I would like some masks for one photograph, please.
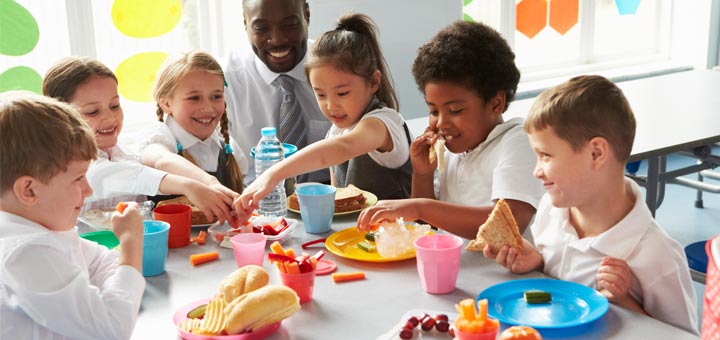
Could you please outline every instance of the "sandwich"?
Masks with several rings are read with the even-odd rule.
[[[364,195],[362,190],[351,184],[345,188],[337,188],[335,196],[335,213],[345,212],[359,210],[365,208],[366,197]],[[288,205],[291,210],[299,211],[300,210],[298,198],[296,193],[294,193],[288,197]]]
[[[262,267],[255,265],[246,265],[236,270],[224,278],[221,282],[218,290],[220,295],[227,304],[239,296],[258,289],[267,285],[269,281],[269,277],[267,271]]]
[[[488,243],[496,254],[505,245],[518,250],[522,249],[523,241],[517,225],[510,208],[507,204],[504,199],[499,199],[485,223],[479,227],[476,238],[470,242],[466,248],[469,251],[482,251]]]
[[[432,163],[437,159],[438,163],[438,170],[444,170],[446,166],[445,161],[444,153],[445,149],[445,141],[444,137],[440,136],[430,148],[429,151],[429,162]]]
[[[209,218],[198,208],[185,196],[179,196],[179,197],[172,199],[160,201],[157,204],[158,207],[165,205],[172,204],[180,204],[189,205],[192,211],[191,215],[192,225],[197,225],[210,224],[219,220],[216,218]]]
[[[285,286],[277,285],[268,285],[261,288],[240,296],[236,298],[226,305],[224,310],[226,318],[226,330],[228,334],[236,334],[255,330],[282,320],[297,312],[300,308],[299,298],[296,293],[292,289]]]

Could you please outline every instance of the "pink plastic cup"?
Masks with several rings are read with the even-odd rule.
[[[298,274],[290,274],[279,272],[283,285],[288,287],[295,291],[299,298],[301,303],[308,302],[312,300],[315,276],[317,271],[313,270],[314,271]]]
[[[463,332],[456,328],[454,332],[456,339],[461,340],[495,340],[498,332],[497,328],[495,331],[480,333],[475,333]]]
[[[455,288],[460,265],[461,247],[463,243],[462,239],[454,235],[436,234],[422,236],[415,240],[416,254],[418,271],[422,286],[425,291],[432,294],[444,294],[452,292]]]
[[[235,259],[239,268],[249,264],[254,264],[262,267],[265,252],[266,236],[261,233],[242,233],[232,237],[231,241],[234,252]]]

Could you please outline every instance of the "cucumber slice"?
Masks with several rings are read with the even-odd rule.
[[[369,233],[365,234],[365,238],[366,240],[371,242],[375,242],[375,234],[372,232],[367,232]]]
[[[357,243],[358,248],[359,248],[367,252],[373,252],[376,250],[376,246],[364,241],[362,241]]]
[[[193,309],[187,313],[187,317],[190,319],[202,319],[204,316],[206,311],[207,305],[208,304],[204,304],[197,307]]]
[[[529,290],[524,292],[524,296],[525,300],[528,304],[537,304],[548,303],[552,301],[551,293],[545,291],[537,290]]]

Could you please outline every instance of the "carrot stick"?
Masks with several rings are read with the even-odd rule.
[[[285,263],[287,271],[287,274],[299,274],[301,273],[297,262],[288,262],[286,263]]]
[[[278,254],[285,255],[286,253],[282,246],[278,241],[274,241],[270,246],[271,251],[276,254]]]
[[[295,258],[293,257],[297,257],[296,256],[294,249],[290,248],[286,249],[285,250],[285,255]]]
[[[286,269],[284,263],[282,262],[275,262],[276,267],[277,267],[280,272],[286,273]]]
[[[128,203],[124,202],[119,202],[116,207],[116,211],[122,214],[127,207],[128,207]]]
[[[365,278],[365,273],[363,272],[353,272],[351,273],[333,273],[332,276],[333,281],[336,283],[351,281],[358,280],[364,280]]]
[[[216,251],[211,252],[194,254],[190,255],[190,261],[191,265],[196,266],[200,264],[215,260],[219,258],[219,255],[217,251]]]
[[[478,308],[478,312],[477,319],[482,320],[480,321],[485,322],[487,319],[487,315],[488,303],[487,299],[482,299],[477,302]]]
[[[205,244],[206,242],[207,233],[203,230],[201,230],[198,235],[196,240],[197,244]]]

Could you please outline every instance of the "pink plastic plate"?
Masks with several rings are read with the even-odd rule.
[[[198,306],[209,303],[210,298],[206,298],[194,302],[182,307],[174,314],[173,319],[174,324],[175,324],[179,334],[183,339],[190,340],[261,340],[273,334],[280,326],[282,322],[278,322],[257,330],[253,332],[240,334],[212,336],[193,334],[186,331],[178,327],[179,324],[187,319],[187,313]]]

